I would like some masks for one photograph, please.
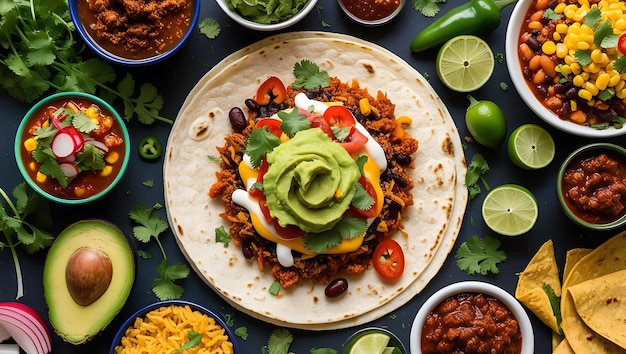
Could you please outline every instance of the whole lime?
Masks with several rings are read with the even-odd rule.
[[[467,109],[465,116],[466,125],[473,138],[479,143],[487,147],[496,148],[505,141],[507,132],[507,120],[501,108],[495,103],[491,101],[485,100],[478,101],[469,94],[468,97],[470,104]]]

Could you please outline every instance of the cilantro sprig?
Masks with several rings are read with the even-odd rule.
[[[471,200],[479,194],[481,193],[481,188],[479,182],[483,184],[486,190],[489,190],[490,188],[483,176],[491,170],[485,159],[481,154],[475,154],[472,159],[467,169],[465,180],[466,185],[468,189],[469,195],[469,200]]]
[[[316,64],[309,60],[305,59],[294,65],[293,73],[296,79],[291,85],[294,88],[314,89],[320,87],[325,87],[329,85],[329,74],[325,71],[321,70]]]
[[[175,283],[176,280],[184,279],[188,276],[190,271],[188,265],[179,263],[168,265],[165,251],[160,241],[159,236],[169,228],[167,220],[159,216],[155,211],[162,207],[158,204],[150,208],[140,204],[136,204],[129,213],[129,218],[139,224],[133,227],[133,234],[138,241],[145,243],[149,242],[153,237],[161,251],[163,258],[162,262],[157,266],[156,271],[160,276],[153,281],[153,293],[161,300],[177,299],[181,297],[184,291],[183,287]]]
[[[412,7],[426,17],[433,17],[439,13],[440,9],[439,4],[447,2],[445,0],[413,0]]]
[[[486,236],[482,239],[475,235],[460,245],[455,256],[457,260],[457,267],[471,275],[476,274],[486,275],[490,273],[498,275],[499,271],[497,264],[507,259],[505,252],[499,250],[500,245],[500,241],[490,236]]]
[[[46,200],[27,187],[26,183],[21,183],[14,188],[12,192],[15,201],[14,203],[4,190],[0,187],[0,195],[3,197],[0,200],[0,229],[4,237],[4,241],[0,241],[0,252],[7,246],[12,254],[17,278],[17,290],[16,299],[21,298],[24,294],[23,283],[21,269],[17,252],[18,247],[22,246],[27,252],[31,254],[46,248],[52,244],[54,238],[46,229],[52,226],[52,220],[49,205]],[[5,203],[9,210],[5,209]]]
[[[33,102],[49,91],[80,91],[98,95],[108,101],[121,100],[124,107],[124,119],[131,120],[134,116],[142,124],[151,124],[157,120],[171,124],[172,120],[159,116],[164,101],[154,85],[147,83],[140,85],[138,91],[133,77],[129,74],[119,81],[113,67],[102,59],[97,58],[83,59],[81,55],[84,48],[75,39],[75,27],[70,18],[67,0],[47,0],[43,1],[2,1],[0,8],[0,48],[0,85],[11,97],[24,102]]]

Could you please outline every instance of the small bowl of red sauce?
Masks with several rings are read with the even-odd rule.
[[[360,24],[368,26],[377,26],[385,24],[389,22],[397,16],[402,10],[405,4],[406,0],[337,0],[340,7],[347,16],[353,21]]]
[[[565,159],[560,168],[557,179],[557,194],[561,207],[566,215],[577,224],[586,228],[596,230],[609,230],[618,228],[626,224],[626,149],[618,145],[609,143],[593,143],[579,148],[573,152]]]
[[[510,294],[497,286],[484,282],[466,281],[449,285],[434,293],[422,306],[415,317],[410,334],[410,353],[415,354],[454,353],[489,353],[534,354],[534,337],[530,319],[519,302]]]
[[[77,31],[88,47],[101,57],[113,63],[130,66],[139,66],[157,63],[168,58],[178,51],[192,34],[196,26],[200,10],[200,0],[127,0],[123,1],[111,0],[69,0],[68,3],[71,17]]]
[[[49,200],[63,204],[81,204],[93,201],[105,195],[117,185],[127,168],[130,157],[130,138],[125,123],[118,113],[105,101],[90,94],[79,92],[62,92],[46,97],[33,106],[26,114],[18,127],[15,140],[14,151],[18,167],[26,182],[37,192]]]

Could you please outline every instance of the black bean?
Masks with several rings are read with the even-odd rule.
[[[402,153],[397,153],[394,158],[398,163],[399,164],[403,166],[409,165],[412,161],[412,157],[409,155]]]
[[[247,120],[241,108],[237,107],[233,107],[229,112],[229,119],[232,127],[235,132],[242,132],[247,126]]]
[[[252,99],[249,98],[244,101],[244,102],[247,108],[254,112],[258,113],[260,108],[258,103]]]
[[[241,248],[242,246],[242,253],[246,259],[252,259],[254,256],[254,250],[252,246],[249,242],[243,242]]]
[[[571,106],[569,101],[565,101],[555,112],[560,118],[565,119],[570,115],[571,111]]]
[[[610,107],[620,116],[626,116],[626,106],[621,100],[613,99],[610,103]]]
[[[529,37],[526,43],[532,50],[536,52],[540,50],[541,48],[541,44],[537,39],[536,37],[532,36],[530,37]]]
[[[570,99],[574,99],[578,97],[578,89],[575,87],[571,87],[571,88],[567,90],[566,94],[566,98]]]
[[[560,94],[565,94],[567,91],[567,86],[562,83],[556,83],[554,86],[555,93]]]
[[[537,85],[536,88],[536,92],[538,96],[542,98],[546,98],[548,96],[548,92],[546,88],[547,87],[545,87],[541,85]]]
[[[348,281],[344,278],[337,278],[328,283],[328,284],[325,289],[325,295],[330,298],[334,298],[339,296],[345,292],[348,288]]]
[[[598,117],[604,121],[611,121],[614,117],[613,111],[609,110],[605,110],[599,109],[596,112],[596,116]]]
[[[533,76],[534,72],[529,68],[528,67],[524,67],[523,71],[523,75],[526,80],[531,80]]]

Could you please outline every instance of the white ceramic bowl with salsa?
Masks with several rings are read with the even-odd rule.
[[[79,92],[62,92],[46,97],[33,106],[25,115],[17,130],[14,147],[15,156],[18,167],[26,182],[38,193],[51,201],[63,204],[81,204],[93,201],[105,195],[115,187],[124,175],[130,160],[130,138],[124,121],[114,108],[103,100],[90,94]],[[70,125],[68,117],[73,121]]]
[[[514,317],[518,324],[518,329],[517,334],[521,336],[521,346],[519,354],[534,354],[534,336],[532,326],[529,318],[522,306],[513,296],[504,290],[496,286],[489,283],[476,281],[463,281],[446,286],[433,294],[422,306],[418,312],[413,322],[410,334],[410,353],[417,354],[429,353],[423,349],[421,340],[429,315],[434,311],[438,312],[442,309],[438,306],[448,299],[455,298],[461,295],[464,302],[467,301],[480,301],[478,300],[473,300],[477,294],[482,295],[483,299],[497,300],[495,306],[503,307],[509,310],[507,318]],[[448,306],[449,310],[457,311],[459,308]],[[492,312],[498,308],[491,305]],[[440,321],[444,316],[439,316]],[[469,299],[468,295],[474,297]],[[463,329],[472,328],[468,326]]]
[[[294,25],[306,17],[317,4],[318,0],[307,0],[299,11],[291,17],[278,22],[268,23],[255,22],[253,18],[243,16],[241,12],[233,8],[229,5],[231,1],[229,0],[216,0],[217,3],[222,10],[233,20],[240,25],[253,30],[262,31],[277,31]]]
[[[610,126],[605,129],[597,129],[586,125],[575,123],[567,118],[561,118],[551,110],[544,105],[545,99],[537,99],[537,89],[530,86],[535,86],[530,79],[526,79],[523,72],[524,67],[528,66],[528,61],[524,61],[520,59],[520,45],[522,32],[526,22],[527,13],[532,10],[537,2],[534,0],[519,0],[516,4],[507,27],[506,38],[506,46],[505,50],[507,67],[514,86],[522,99],[533,112],[547,123],[558,129],[571,134],[584,137],[601,138],[612,137],[626,134],[626,126],[619,129]],[[562,59],[557,61],[555,55],[552,62],[562,62]],[[563,102],[571,101],[571,96],[563,100]],[[578,99],[581,103],[586,105],[586,101]],[[553,40],[555,43],[559,41]]]
[[[406,0],[337,0],[339,6],[348,18],[349,18],[353,21],[362,25],[369,26],[376,26],[383,25],[391,21],[400,14],[405,5]]]
[[[184,2],[169,0],[153,0],[149,2],[128,2],[130,8],[116,6],[117,2],[106,1],[68,0],[70,15],[78,33],[88,47],[101,57],[113,63],[129,66],[142,66],[160,62],[170,57],[180,49],[195,30],[200,11],[200,0],[188,0]],[[160,14],[158,20],[154,19],[155,14]],[[129,4],[136,4],[134,10]],[[120,21],[121,18],[128,19],[124,22]]]

